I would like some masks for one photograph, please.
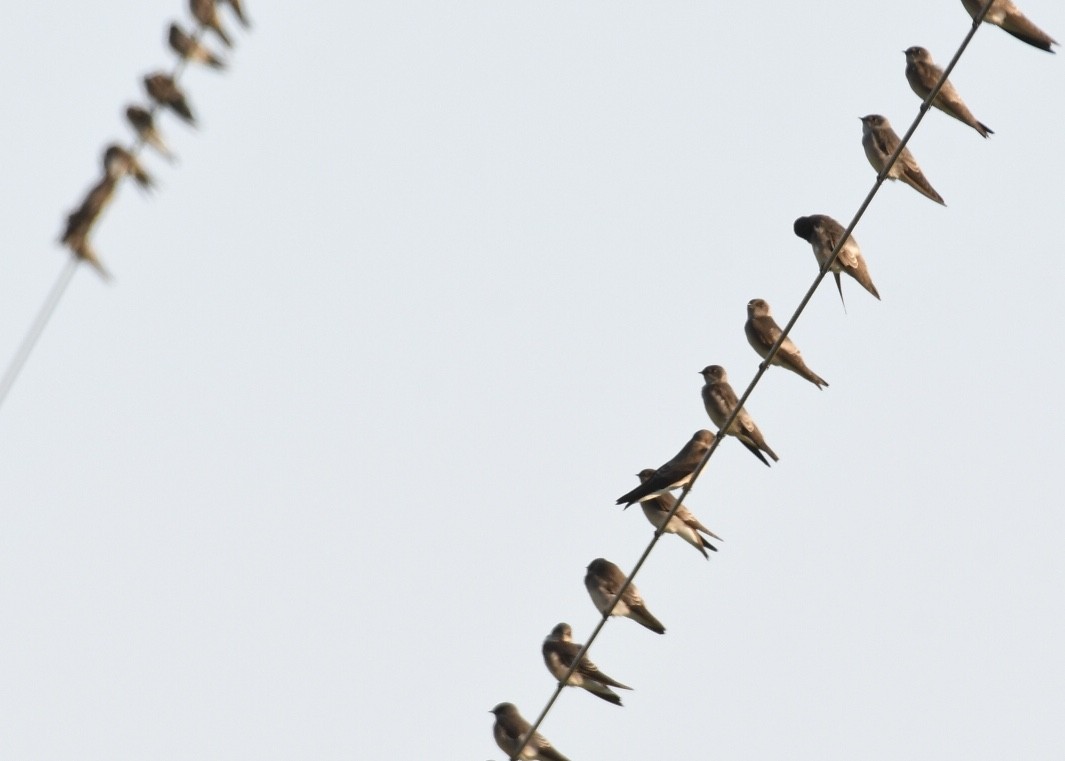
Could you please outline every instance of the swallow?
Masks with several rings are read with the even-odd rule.
[[[1045,51],[1054,53],[1050,46],[1061,44],[1037,27],[1009,0],[994,0],[988,12],[984,18],[984,22],[999,26],[1006,32],[1028,44]],[[974,20],[984,5],[984,0],[962,0],[962,4]]]
[[[189,106],[185,95],[178,87],[172,78],[164,73],[158,72],[145,77],[144,82],[147,92],[160,106],[169,107],[181,118],[192,126],[196,126],[196,120]]]
[[[904,51],[907,63],[905,71],[906,78],[912,89],[922,101],[927,97],[943,74],[943,70],[934,64],[930,52],[923,47],[913,46]],[[950,80],[944,82],[931,105],[974,129],[986,139],[993,131],[974,117],[958,94]]]
[[[79,259],[92,265],[106,281],[111,279],[110,274],[102,264],[95,250],[88,241],[89,233],[114,195],[116,180],[109,176],[105,176],[91,188],[78,208],[68,215],[67,222],[61,241]]]
[[[641,485],[617,499],[616,504],[626,506],[654,498],[672,489],[682,487],[690,481],[695,470],[704,457],[714,439],[714,434],[704,429],[696,432],[677,455],[657,469],[649,479],[642,481]]]
[[[585,585],[597,609],[605,615],[625,581],[626,577],[619,567],[609,561],[598,557],[589,564],[585,580]],[[665,628],[645,607],[642,597],[634,585],[630,584],[609,615],[627,617],[658,634],[665,634]]]
[[[223,60],[209,50],[203,43],[187,34],[178,23],[171,23],[169,28],[168,41],[170,48],[183,59],[190,62],[202,63],[219,70],[224,69],[226,65]]]
[[[223,0],[229,4],[232,8],[239,21],[245,29],[250,28],[251,24],[244,10],[241,0]]]
[[[846,229],[831,217],[819,214],[796,218],[793,228],[796,235],[810,243],[819,266],[823,269],[826,265],[833,250]],[[858,245],[852,236],[848,236],[832,264],[831,268],[842,302],[843,300],[840,273],[848,274],[879,300],[880,296],[872,281],[864,258]]]
[[[868,160],[878,174],[884,171],[888,160],[900,144],[900,139],[894,131],[886,117],[874,114],[860,117],[863,124],[863,134],[862,143]],[[944,200],[934,189],[925,177],[909,149],[904,147],[899,156],[886,175],[887,179],[902,181],[933,201],[945,206]]]
[[[782,331],[773,318],[768,303],[762,299],[752,299],[747,306],[748,318],[744,327],[747,340],[759,356],[766,359],[771,348],[781,336]],[[789,337],[784,339],[770,363],[790,370],[814,384],[820,389],[829,386],[827,382],[807,367],[799,350]]]
[[[155,125],[151,112],[138,106],[130,105],[124,114],[140,140],[145,144],[150,145],[170,161],[174,162],[176,157],[170,150],[163,140]]]
[[[232,41],[222,26],[217,9],[216,0],[190,0],[190,9],[194,18],[204,26],[213,30],[218,36],[226,47],[232,47]]]
[[[542,653],[545,664],[555,679],[561,681],[573,665],[577,663],[566,684],[582,688],[610,703],[621,706],[621,698],[610,687],[627,690],[632,689],[601,672],[585,655],[577,662],[577,657],[583,646],[572,641],[572,628],[565,622],[556,625],[549,635],[543,640]]]
[[[117,180],[126,175],[132,176],[139,186],[146,191],[154,189],[154,181],[132,153],[116,144],[111,144],[105,151],[103,159],[104,171],[110,177]]]
[[[531,724],[521,716],[516,706],[508,702],[497,704],[490,712],[496,716],[493,731],[494,739],[501,750],[508,755],[529,761],[570,761],[555,749],[548,740],[537,732],[533,734],[519,751],[518,744],[531,728]]]
[[[668,492],[639,503],[646,518],[656,529],[679,536],[698,550],[709,560],[707,549],[717,553],[717,549],[702,534],[723,541],[700,522],[686,506],[681,505],[666,524],[665,520],[677,503],[677,499]],[[646,469],[637,474],[642,483],[650,480],[657,472],[653,469]]]
[[[728,382],[727,373],[722,366],[712,365],[704,368],[700,373],[705,381],[702,391],[704,406],[711,420],[720,428],[728,417],[738,405],[738,397]],[[741,408],[726,433],[735,437],[750,451],[767,466],[771,465],[761,453],[766,452],[775,462],[780,459],[766,443],[759,429],[745,409]]]

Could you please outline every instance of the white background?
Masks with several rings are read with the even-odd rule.
[[[202,129],[159,117],[181,164],[144,156],[162,187],[150,200],[126,182],[93,239],[116,282],[80,270],[0,416],[0,757],[8,760],[497,758],[488,709],[509,699],[532,720],[554,687],[539,655],[540,640],[561,620],[583,641],[597,619],[581,578],[597,555],[629,569],[652,534],[640,512],[613,506],[641,468],[659,466],[707,421],[699,396],[702,366],[722,363],[741,392],[758,363],[741,332],[748,299],[767,298],[782,325],[817,272],[811,249],[790,230],[795,216],[825,212],[846,223],[875,179],[861,149],[859,115],[883,112],[902,134],[919,106],[904,77],[904,47],[921,44],[944,66],[970,25],[957,0],[880,3],[412,2],[250,3],[251,34],[222,12],[237,41],[228,74],[193,68],[182,79]],[[772,369],[747,406],[782,461],[768,470],[733,440],[725,443],[688,503],[725,541],[709,563],[676,537],[664,537],[636,583],[669,632],[661,638],[624,619],[610,621],[591,655],[606,672],[635,687],[622,709],[570,689],[541,729],[571,759],[1060,759],[1065,698],[1065,514],[1061,507],[1063,218],[1065,62],[985,26],[952,78],[974,113],[997,132],[991,139],[932,111],[910,145],[948,209],[897,183],[885,187],[856,232],[883,302],[845,281],[848,314],[827,280],[793,334],[811,367],[832,384],[827,390]],[[182,0],[12,3],[1,29],[0,356],[10,357],[67,257],[53,241],[92,180],[105,142],[130,139],[121,115],[147,71],[172,65],[163,40],[171,16],[188,16]],[[1047,32],[1065,39],[1065,9],[1050,0],[1025,0],[1023,8]]]

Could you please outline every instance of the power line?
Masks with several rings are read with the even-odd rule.
[[[522,750],[540,726],[608,620],[614,608],[630,586],[660,538],[665,532],[665,528],[680,508],[731,426],[765,373],[782,345],[834,263],[901,154],[972,39],[994,1],[987,0],[980,12],[973,19],[973,23],[935,85],[922,103],[916,116],[883,169],[877,176],[875,182],[836,244],[828,260],[820,270],[774,344],[762,362],[732,411],[726,418],[702,459],[693,472],[690,480],[683,487],[675,503],[626,578],[609,606],[561,679],[544,707],[525,735],[515,745],[516,751],[509,756],[509,761],[516,761]]]

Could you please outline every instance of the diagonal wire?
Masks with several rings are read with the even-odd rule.
[[[9,363],[0,381],[0,406],[1,408],[52,316],[82,260],[71,251],[71,259],[61,272],[48,294],[37,315]],[[176,83],[188,65],[188,61],[180,56],[170,75]],[[144,140],[138,134],[128,150],[136,159],[144,145]],[[191,36],[194,42],[199,42],[206,29],[204,24],[198,23]],[[148,111],[152,119],[162,107],[149,97]]]
[[[726,418],[704,456],[693,472],[690,480],[683,487],[674,505],[624,581],[611,603],[574,659],[572,664],[559,681],[545,706],[524,736],[519,739],[508,760],[515,761],[550,711],[573,674],[610,617],[615,606],[628,589],[662,535],[666,526],[680,508],[724,437],[723,432],[729,429],[747,400],[764,375],[773,359],[837,258],[840,252],[886,179],[888,174],[966,49],[989,10],[994,0],[987,0],[980,11],[973,19],[972,25],[928,96],[924,99],[915,118],[880,173],[834,248],[826,264],[822,267],[786,325],[754,375],[732,411]]]

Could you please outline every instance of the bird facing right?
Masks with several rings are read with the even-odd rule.
[[[906,78],[912,89],[922,101],[927,98],[944,71],[934,63],[928,50],[919,46],[912,46],[904,51],[907,63],[905,71]],[[974,129],[986,139],[993,131],[975,118],[964,103],[951,82],[947,80],[943,84],[936,96],[932,101],[931,105]]]

